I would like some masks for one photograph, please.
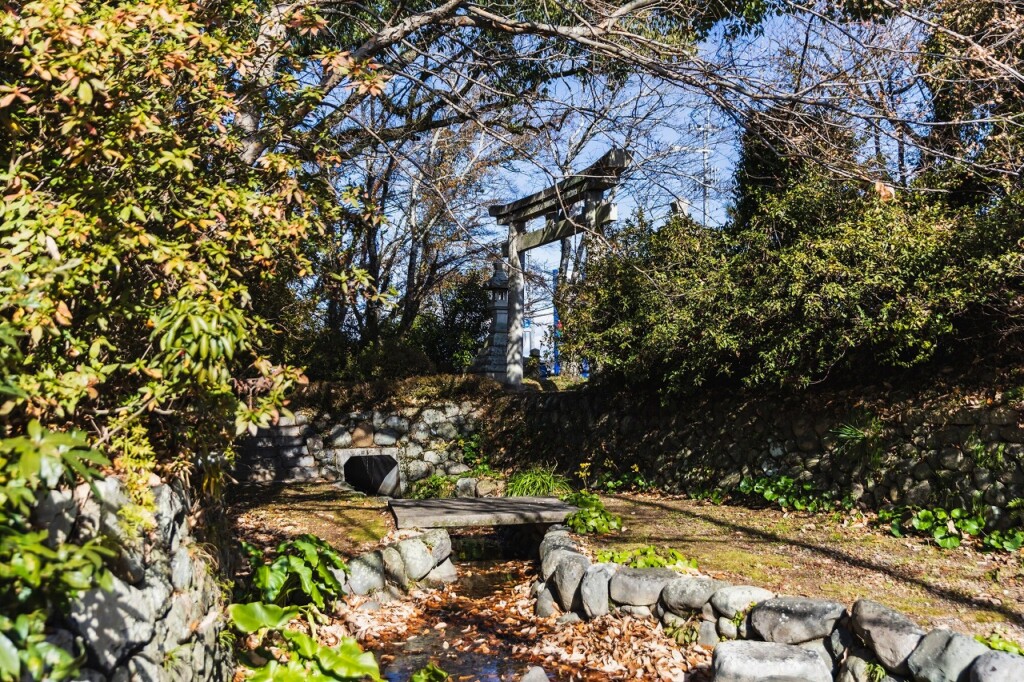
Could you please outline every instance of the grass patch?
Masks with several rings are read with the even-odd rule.
[[[538,465],[526,470],[514,473],[508,479],[506,493],[508,497],[556,496],[560,497],[571,493],[572,489],[567,478],[560,474],[556,473],[553,467]]]

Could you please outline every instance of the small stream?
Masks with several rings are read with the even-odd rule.
[[[504,600],[507,604],[516,598],[513,589],[527,580],[534,570],[532,558],[537,546],[532,533],[528,537],[504,531],[451,537],[459,576],[451,596],[438,605],[429,607],[424,613],[425,623],[418,633],[402,640],[385,643],[378,651],[383,677],[390,682],[407,682],[414,672],[433,662],[449,674],[453,681],[505,682],[517,679],[531,664],[525,660],[513,657],[512,647],[531,643],[513,631],[494,615],[481,613],[488,608],[495,608]],[[466,651],[468,644],[474,650]],[[435,627],[442,622],[443,628]]]

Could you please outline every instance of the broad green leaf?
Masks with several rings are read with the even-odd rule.
[[[246,604],[233,604],[228,607],[228,614],[237,628],[243,632],[250,633],[265,629],[281,629],[298,614],[299,609],[295,607],[286,608],[260,602],[255,602]]]

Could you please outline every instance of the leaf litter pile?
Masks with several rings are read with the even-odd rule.
[[[659,623],[622,614],[604,616],[593,621],[561,624],[554,617],[546,619],[535,616],[530,591],[534,569],[525,561],[459,565],[459,582],[440,590],[414,592],[405,599],[381,604],[364,597],[350,597],[339,614],[348,628],[366,648],[376,652],[388,679],[407,679],[391,675],[411,649],[421,655],[420,662],[433,661],[452,674],[452,680],[515,680],[528,665],[541,665],[553,680],[682,680],[698,682],[709,680],[710,650],[697,645],[681,646],[665,635]],[[460,588],[484,583],[485,589]]]

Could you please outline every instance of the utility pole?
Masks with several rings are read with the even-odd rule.
[[[702,203],[703,225],[707,228],[708,220],[709,182],[710,184],[709,170],[710,142],[709,138],[711,125],[710,120],[710,109],[706,109],[705,114],[705,121],[702,132],[703,136],[702,143]]]

